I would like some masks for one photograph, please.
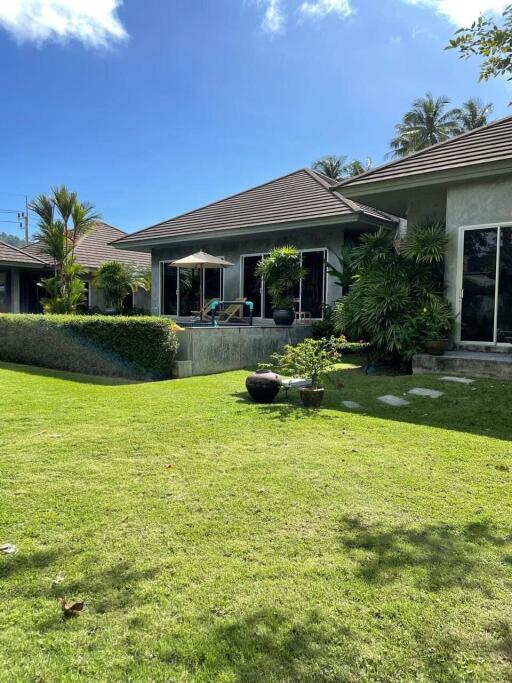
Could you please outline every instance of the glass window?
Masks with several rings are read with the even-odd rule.
[[[5,313],[10,312],[10,302],[9,271],[0,271],[0,312]]]
[[[494,342],[494,323],[496,280],[497,240],[497,228],[486,229],[464,230],[463,270],[463,294],[461,316],[461,340],[468,341]]]

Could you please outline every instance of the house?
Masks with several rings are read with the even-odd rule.
[[[445,227],[451,239],[446,261],[445,279],[446,293],[457,315],[456,343],[461,350],[510,350],[512,342],[512,115],[433,146],[422,151],[384,165],[337,185],[336,189],[352,201],[368,203],[380,210],[407,219],[409,227],[426,221],[440,221]]]
[[[151,309],[155,315],[186,316],[198,309],[200,280],[195,270],[172,267],[171,262],[201,249],[231,262],[234,267],[206,271],[203,283],[205,300],[216,298],[231,300],[242,296],[253,302],[255,319],[265,320],[272,317],[270,298],[263,282],[254,275],[257,264],[273,247],[292,244],[300,250],[306,274],[297,290],[296,305],[298,311],[309,313],[313,319],[323,317],[324,304],[331,304],[340,297],[341,291],[334,279],[327,274],[326,261],[337,262],[335,257],[346,240],[354,241],[362,232],[374,230],[382,224],[397,227],[398,219],[389,213],[346,198],[336,188],[336,182],[316,172],[305,168],[245,191],[123,237],[112,243],[119,251],[132,250],[151,254],[153,285]]]
[[[43,252],[41,243],[35,242],[23,248],[16,248],[4,243],[0,242],[0,312],[9,312],[36,313],[41,312],[40,300],[45,291],[37,285],[41,278],[49,276],[54,272],[49,259]],[[104,309],[103,293],[95,289],[91,284],[91,278],[95,270],[105,261],[114,260],[140,267],[147,267],[151,263],[148,255],[135,251],[121,252],[111,246],[111,242],[125,236],[125,232],[103,222],[97,222],[92,230],[80,240],[76,248],[76,259],[87,271],[87,285],[88,307],[94,309]],[[150,302],[149,293],[137,292],[129,303],[136,307],[149,310]]]

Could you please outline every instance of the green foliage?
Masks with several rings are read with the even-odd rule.
[[[38,195],[31,203],[29,208],[39,216],[39,233],[35,236],[41,243],[41,252],[54,266],[54,277],[42,279],[40,285],[46,289],[47,295],[41,300],[45,313],[75,313],[80,305],[85,302],[85,284],[83,278],[85,271],[75,260],[75,250],[78,243],[93,227],[99,216],[91,204],[79,202],[76,192],[71,192],[64,186],[52,188],[50,195]]]
[[[313,388],[318,388],[322,386],[321,382],[324,375],[335,367],[341,360],[341,354],[343,339],[332,337],[327,340],[317,340],[309,338],[296,345],[285,345],[283,354],[271,354],[272,366],[287,376],[311,380]]]
[[[444,95],[436,98],[429,92],[424,98],[419,98],[413,102],[411,110],[405,113],[402,120],[396,127],[396,136],[390,141],[391,153],[394,157],[402,157],[426,148],[460,133],[460,109],[447,109],[451,99]]]
[[[256,269],[256,277],[263,277],[271,297],[272,303],[274,309],[294,310],[294,294],[302,278],[307,273],[301,264],[301,254],[294,246],[287,245],[273,249],[270,254],[259,262]]]
[[[399,242],[392,233],[382,228],[375,235],[362,235],[361,244],[353,250],[353,261],[356,274],[351,290],[335,307],[333,317],[336,330],[347,335],[351,338],[366,339],[379,354],[391,354],[407,359],[422,349],[435,330],[436,338],[448,336],[452,328],[454,318],[449,306],[442,294],[443,279],[442,264],[448,240],[440,224],[411,226],[405,239]]]
[[[449,43],[446,49],[458,49],[461,57],[466,59],[472,56],[479,56],[483,58],[480,74],[480,81],[488,81],[491,77],[504,76],[510,80],[512,76],[512,5],[507,5],[502,14],[502,26],[498,25],[492,17],[481,15],[470,27],[459,29]]]
[[[168,320],[156,317],[129,317],[49,315],[34,315],[6,314],[0,316],[0,359],[8,361],[98,375],[134,377],[144,379],[160,379],[169,377],[178,343],[175,333],[171,331]]]
[[[323,339],[328,338],[336,334],[333,317],[333,307],[325,305],[323,312],[323,319],[313,321],[311,326],[312,330],[312,335],[314,339]]]
[[[314,162],[312,168],[316,171],[329,178],[336,180],[341,180],[359,175],[372,169],[372,159],[366,158],[363,162],[357,159],[347,162],[347,157],[343,155],[341,156],[328,155]]]
[[[140,289],[145,289],[150,286],[147,279],[147,272],[139,269],[133,266],[116,261],[106,261],[98,268],[93,277],[92,283],[94,287],[104,292],[106,303],[108,307],[113,307],[118,311],[122,311],[124,299],[131,293],[135,293]]]
[[[342,246],[340,253],[332,252],[337,262],[335,265],[331,262],[326,262],[327,273],[334,278],[335,284],[343,288],[344,291],[348,290],[352,282],[355,273],[353,265],[353,255],[354,245],[347,243]]]
[[[487,124],[489,115],[492,113],[493,109],[492,103],[485,103],[479,98],[470,98],[461,106],[459,117],[461,132],[465,132],[473,130]]]
[[[23,248],[25,245],[25,241],[15,235],[10,234],[2,231],[0,234],[0,241],[15,247],[18,248]]]

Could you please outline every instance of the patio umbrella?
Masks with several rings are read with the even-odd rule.
[[[191,255],[171,262],[172,267],[173,266],[184,268],[198,268],[200,272],[200,303],[201,319],[204,306],[203,282],[204,276],[204,269],[211,269],[224,268],[234,265],[224,259],[214,256],[213,256],[203,251],[199,251]]]

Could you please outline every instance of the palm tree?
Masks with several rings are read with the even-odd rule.
[[[30,204],[30,209],[39,216],[39,232],[36,238],[41,242],[41,253],[49,257],[54,267],[54,277],[42,279],[41,284],[46,290],[47,296],[42,301],[45,312],[56,313],[74,313],[79,305],[85,300],[85,285],[83,279],[84,271],[75,258],[75,250],[80,239],[90,231],[99,218],[92,205],[84,202],[80,202],[75,192],[71,192],[64,186],[52,188],[50,195],[37,195]]]
[[[312,168],[323,175],[336,180],[341,180],[359,175],[372,169],[372,161],[369,157],[362,161],[355,159],[347,163],[347,157],[343,155],[338,156],[326,156],[314,162]]]
[[[488,123],[488,118],[493,110],[493,103],[487,103],[484,104],[480,98],[471,98],[462,104],[460,112],[459,120],[461,131],[470,131],[485,125]]]
[[[134,293],[141,289],[149,291],[150,287],[150,283],[147,272],[117,261],[105,261],[98,269],[94,275],[92,283],[98,289],[103,290],[107,306],[114,308],[117,312],[121,312],[123,308],[123,301],[130,293]]]
[[[411,153],[419,151],[461,133],[460,114],[460,109],[448,109],[451,100],[446,96],[435,98],[428,92],[425,97],[414,100],[411,110],[405,113],[402,120],[396,127],[396,136],[390,142],[391,149],[390,154],[396,157],[403,157]]]
[[[346,156],[326,156],[313,163],[313,169],[327,177],[336,180],[342,180],[345,167]]]

